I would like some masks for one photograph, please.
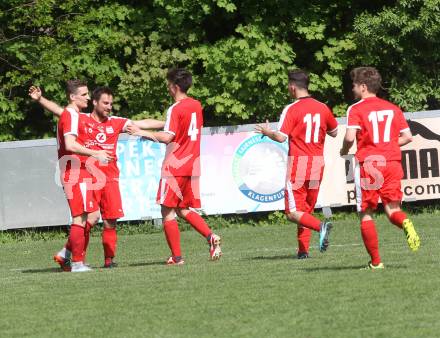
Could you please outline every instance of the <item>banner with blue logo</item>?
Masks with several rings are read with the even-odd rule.
[[[287,152],[287,143],[280,144],[253,132],[239,132],[231,134],[223,134],[203,135],[201,145],[201,190],[202,212],[208,214],[220,214],[275,210],[284,209],[284,192]],[[120,220],[154,219],[161,218],[160,206],[156,204],[156,198],[160,177],[160,171],[165,151],[165,145],[133,137],[126,139],[119,140],[117,152],[120,171],[120,187],[125,217]]]

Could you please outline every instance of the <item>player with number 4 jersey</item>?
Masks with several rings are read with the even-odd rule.
[[[352,70],[351,75],[353,82],[353,92],[356,98],[361,99],[347,110],[347,129],[342,148],[340,152],[341,156],[346,155],[356,139],[357,145],[355,175],[355,181],[357,205],[361,220],[361,233],[366,248],[371,257],[371,261],[367,265],[367,269],[380,269],[384,267],[379,254],[378,237],[372,216],[377,207],[380,198],[384,206],[385,212],[391,223],[404,230],[410,249],[414,251],[418,249],[420,241],[412,223],[400,207],[402,197],[401,182],[403,176],[400,147],[412,141],[412,135],[401,109],[392,103],[377,97],[376,94],[381,87],[381,77],[378,71],[372,67],[360,67]]]
[[[291,104],[285,107],[281,115],[277,131],[273,131],[267,126],[257,126],[256,131],[278,142],[289,141],[289,159],[286,182],[285,195],[285,209],[287,217],[292,221],[298,224],[298,249],[297,258],[302,259],[308,257],[311,229],[320,233],[319,247],[321,252],[325,251],[329,244],[329,233],[332,226],[330,222],[322,222],[312,215],[317,199],[324,168],[323,152],[326,135],[337,136],[337,122],[330,109],[324,104],[311,97],[308,92],[309,77],[304,71],[298,70],[289,72],[289,92],[296,100]]]
[[[156,201],[161,205],[164,232],[172,254],[165,263],[172,265],[180,265],[184,263],[181,252],[180,243],[180,234],[176,218],[176,214],[185,220],[208,241],[210,256],[210,260],[218,260],[221,256],[220,237],[212,232],[201,216],[190,208],[201,208],[199,183],[200,171],[200,144],[203,121],[202,107],[200,102],[188,96],[187,92],[192,84],[192,75],[186,69],[170,69],[167,74],[168,90],[175,102],[168,110],[164,131],[154,133],[142,131],[135,126],[128,126],[128,131],[133,135],[141,136],[167,144],[166,153],[162,166],[161,177]]]

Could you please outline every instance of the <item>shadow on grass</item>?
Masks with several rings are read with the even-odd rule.
[[[155,261],[151,262],[140,262],[129,264],[126,266],[133,267],[152,266],[162,265],[165,266],[165,262],[163,261]]]
[[[358,265],[352,266],[354,265],[350,266],[335,266],[327,267],[329,266],[317,267],[298,267],[297,271],[298,270],[299,270],[307,272],[328,271],[342,271],[346,270],[357,271],[361,272],[364,271],[370,271],[375,273],[379,273],[382,271],[393,270],[406,269],[409,267],[405,265],[386,265],[386,268],[383,270],[379,270],[375,271],[367,269],[366,269],[365,265]]]
[[[22,273],[59,273],[63,272],[60,268],[54,267],[53,268],[35,269],[31,269],[21,270]]]
[[[344,265],[338,266],[319,266],[307,267],[302,264],[307,264],[306,262],[314,258],[312,257],[307,258],[309,259],[297,260],[296,255],[288,254],[285,255],[265,256],[259,256],[247,258],[245,259],[250,260],[263,260],[271,261],[282,260],[291,260],[299,263],[302,265],[295,266],[295,270],[305,271],[306,272],[329,271],[370,271],[367,269],[365,269],[365,265],[352,265],[348,266]],[[387,264],[385,270],[393,270],[406,269],[409,267],[406,265],[393,265]]]
[[[286,255],[267,256],[259,256],[247,258],[249,260],[288,260],[297,260],[296,255],[288,254]]]

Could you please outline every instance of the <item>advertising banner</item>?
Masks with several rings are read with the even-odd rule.
[[[207,214],[223,214],[278,210],[284,210],[284,192],[287,156],[287,143],[278,143],[251,131],[254,126],[249,126],[248,131],[241,131],[226,133],[206,133],[202,136],[201,151],[201,189],[202,211]],[[160,176],[160,167],[164,153],[164,146],[133,138],[118,142],[118,153],[121,171],[120,182],[126,219],[160,218],[160,209],[155,203],[156,194]],[[439,118],[422,118],[415,120],[407,120],[413,134],[413,142],[402,148],[402,166],[405,174],[402,184],[404,195],[404,201],[409,201],[440,198],[440,182],[438,149],[440,144],[440,127]],[[324,151],[325,169],[317,204],[317,208],[326,206],[335,207],[355,204],[356,200],[353,174],[355,162],[354,160],[355,146],[345,159],[339,156],[339,152],[345,132],[345,126],[341,124],[336,138],[327,137]]]
[[[260,211],[283,210],[287,155],[287,143],[280,144],[253,132],[254,125],[204,128],[201,145],[201,189],[202,211],[207,214],[250,213]],[[69,212],[62,188],[57,181],[56,143],[54,139],[0,143],[0,155],[2,162],[0,169],[0,229],[61,225],[69,222]],[[160,178],[160,170],[165,151],[165,145],[122,135],[119,140],[117,149],[121,191],[125,216],[122,220],[161,219],[160,208],[156,203],[156,196]],[[413,136],[413,142],[402,148],[402,165],[404,176],[402,183],[403,199],[407,202],[440,198],[439,148],[440,144],[440,111],[405,114]],[[338,155],[345,132],[345,119],[340,118],[338,136],[334,138],[327,137],[324,151],[325,169],[316,208],[328,206],[335,207],[355,204],[356,199],[353,175],[354,170],[353,149],[345,160]],[[275,122],[270,127],[277,128]]]

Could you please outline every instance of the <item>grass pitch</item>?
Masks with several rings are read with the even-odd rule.
[[[119,267],[112,270],[96,268],[93,272],[77,274],[59,272],[51,260],[51,255],[64,244],[59,240],[23,242],[4,244],[0,247],[0,285],[1,289],[0,330],[2,337],[27,336],[52,337],[88,336],[101,337],[388,337],[438,337],[440,333],[440,258],[438,214],[421,214],[412,217],[422,240],[420,251],[413,253],[408,249],[403,233],[389,223],[381,216],[377,220],[382,258],[387,269],[380,271],[359,271],[369,259],[362,244],[357,219],[336,221],[329,250],[325,255],[318,252],[316,233],[313,239],[312,258],[304,260],[293,259],[296,248],[296,228],[293,224],[289,226],[243,227],[218,230],[224,241],[224,256],[220,262],[209,262],[206,242],[194,231],[182,232],[182,248],[186,262],[185,266],[167,266],[163,264],[169,253],[162,234],[120,236],[118,254]],[[95,237],[91,239],[88,262],[97,267],[102,264],[100,239]]]

